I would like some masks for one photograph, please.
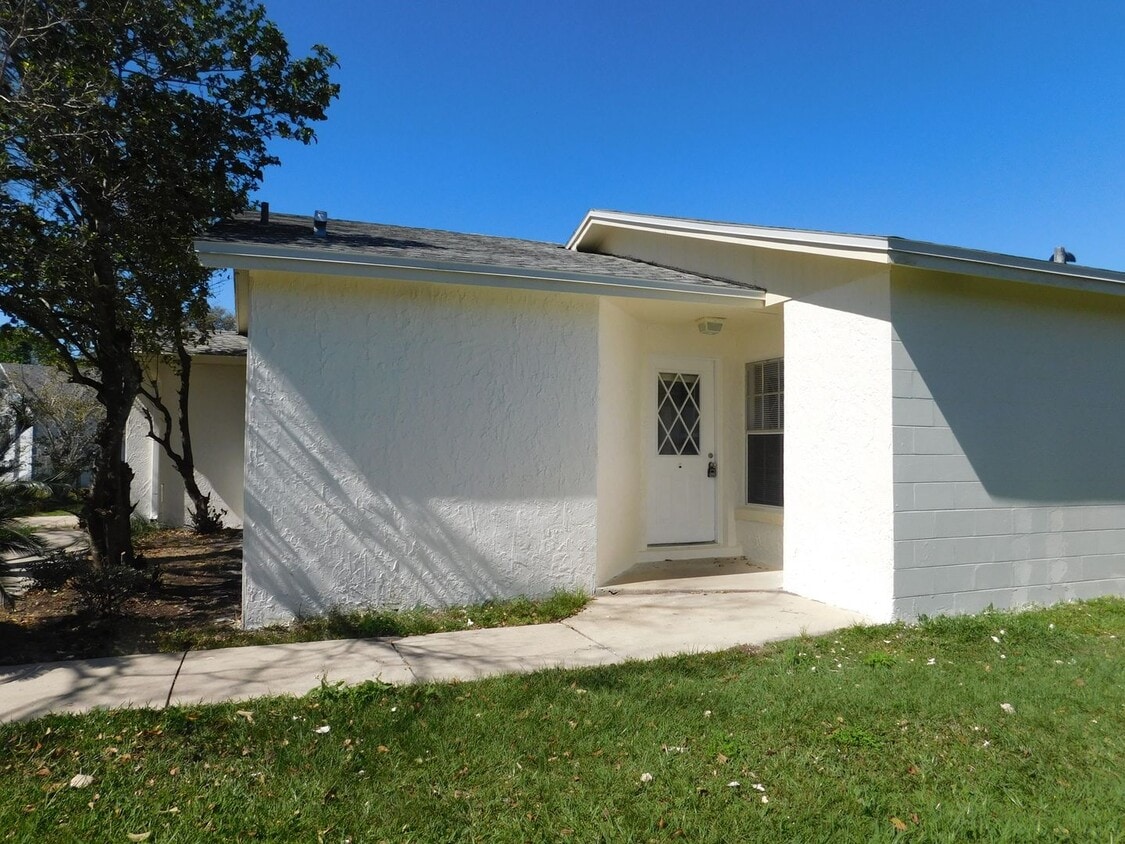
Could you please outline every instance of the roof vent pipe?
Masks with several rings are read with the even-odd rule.
[[[1068,252],[1064,246],[1057,246],[1054,250],[1053,256],[1050,260],[1055,263],[1072,263],[1076,261],[1075,257],[1072,253]]]
[[[268,202],[260,202],[260,222],[263,224],[269,224],[269,212],[270,208]]]
[[[315,210],[313,217],[313,227],[315,236],[320,237],[327,237],[327,229],[328,215],[326,211],[320,210]]]

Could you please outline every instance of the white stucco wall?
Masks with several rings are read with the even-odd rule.
[[[190,403],[193,447],[198,481],[201,491],[211,494],[211,504],[223,513],[224,526],[238,528],[243,524],[243,480],[246,374],[246,358],[215,356],[193,358]],[[189,525],[191,503],[184,490],[182,479],[163,449],[147,436],[148,426],[138,408],[131,412],[126,434],[126,458],[134,472],[131,491],[135,514],[173,526]],[[174,404],[178,380],[166,366],[161,366],[159,387],[166,401]],[[172,440],[175,447],[179,447],[178,430],[174,430]]]
[[[641,350],[642,324],[623,310],[619,303],[607,297],[599,297],[598,453],[597,474],[598,511],[596,583],[604,583],[632,566],[642,545],[643,503],[643,484],[644,471],[640,432],[641,425],[643,361]]]
[[[735,513],[736,537],[744,556],[754,562],[769,568],[782,569],[784,562],[784,546],[783,537],[784,511],[782,507],[770,507],[754,505],[748,506],[736,507]]]
[[[922,614],[957,613],[1125,592],[1125,366],[1125,304],[1118,298],[997,282],[896,270],[893,288],[894,345],[895,616],[910,619]]]
[[[246,358],[214,356],[196,358],[193,363],[190,407],[194,453],[201,491],[211,495],[213,505],[225,514],[222,519],[227,527],[242,527],[244,515],[243,492],[246,387]],[[189,518],[190,501],[184,496],[183,518]]]
[[[823,291],[784,305],[785,341],[785,442],[784,587],[789,591],[859,612],[879,621],[892,617],[893,550],[891,347],[889,272],[878,269],[868,278]]]
[[[154,495],[154,462],[157,458],[154,452],[155,442],[147,436],[148,426],[139,408],[135,406],[131,411],[127,421],[125,441],[125,458],[133,473],[130,490],[130,496],[134,507],[133,514],[151,521],[159,518],[159,506],[158,497]]]
[[[596,565],[596,499],[598,303],[596,297],[262,273],[254,278],[248,381],[244,572],[244,624],[255,626],[340,607],[465,603],[502,595],[547,593],[557,588],[594,587]]]

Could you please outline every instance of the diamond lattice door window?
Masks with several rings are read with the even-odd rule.
[[[698,455],[700,451],[700,425],[701,415],[700,376],[695,374],[659,372],[657,403],[658,407],[657,450],[660,455]]]

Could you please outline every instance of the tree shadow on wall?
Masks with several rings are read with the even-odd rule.
[[[893,315],[897,335],[938,410],[934,425],[947,424],[971,465],[964,476],[941,477],[937,480],[979,481],[991,496],[1035,502],[1125,503],[1125,304],[1118,297],[1083,295],[1047,289],[947,276],[938,281],[912,283],[894,297]],[[957,472],[956,457],[945,458],[939,453],[923,458],[949,462],[949,471]]]

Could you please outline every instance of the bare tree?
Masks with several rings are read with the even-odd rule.
[[[26,411],[34,426],[35,453],[33,463],[34,477],[44,482],[74,488],[81,486],[83,478],[91,471],[97,454],[97,434],[104,412],[94,393],[85,387],[71,383],[63,372],[47,367],[35,367],[37,377],[23,377],[19,386]]]

